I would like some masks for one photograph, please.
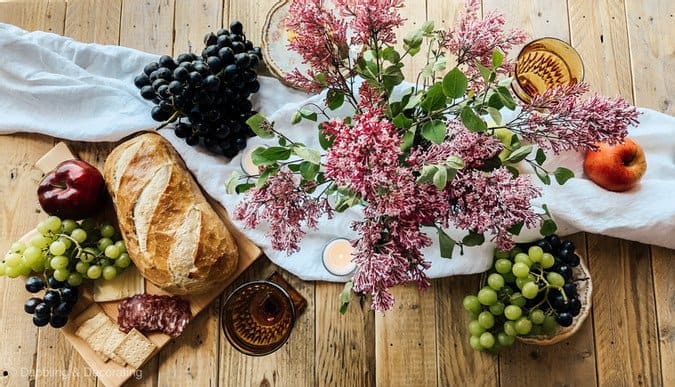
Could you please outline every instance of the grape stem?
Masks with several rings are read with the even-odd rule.
[[[161,124],[157,127],[154,129],[157,131],[176,121],[181,113],[180,111],[177,111],[173,113],[173,114],[170,118]]]

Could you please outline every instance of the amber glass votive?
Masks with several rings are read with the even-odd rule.
[[[523,102],[529,103],[533,97],[555,86],[574,84],[582,81],[584,74],[583,62],[578,52],[566,42],[556,38],[548,37],[532,41],[523,47],[517,58],[512,86],[515,93]]]

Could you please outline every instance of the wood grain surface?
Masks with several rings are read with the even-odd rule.
[[[675,251],[592,234],[577,234],[571,237],[588,261],[595,287],[593,315],[573,338],[550,348],[519,345],[497,357],[475,352],[468,346],[467,322],[460,300],[479,285],[477,275],[436,279],[429,290],[421,294],[411,285],[396,288],[397,307],[385,315],[373,313],[366,304],[353,303],[346,315],[338,315],[340,284],[305,282],[282,270],[283,274],[310,302],[284,348],[266,357],[248,357],[234,350],[221,332],[219,312],[223,299],[218,300],[193,322],[183,336],[170,343],[129,385],[158,386],[501,386],[675,386]],[[499,10],[507,15],[507,26],[523,28],[533,37],[554,36],[573,43],[584,59],[585,77],[594,90],[610,95],[620,95],[638,105],[675,115],[675,90],[670,79],[675,72],[675,2],[668,0],[517,0],[513,1],[483,0],[483,13]],[[189,48],[201,49],[203,35],[236,18],[242,21],[251,40],[258,41],[267,11],[276,1],[272,0],[29,0],[0,2],[0,22],[11,23],[28,30],[44,30],[88,42],[119,44],[159,54],[183,52]],[[58,331],[33,327],[21,309],[27,294],[19,281],[0,278],[0,357],[0,386],[92,386],[101,384]],[[1,252],[44,217],[33,194],[39,175],[31,165],[55,144],[55,139],[37,135],[0,136],[0,194],[0,248]],[[408,20],[402,31],[408,31],[428,19],[446,27],[463,8],[460,0],[409,0],[404,13]],[[68,142],[72,150],[96,165],[101,165],[114,144]],[[268,276],[276,267],[266,259],[260,259],[226,290],[223,297],[241,283]],[[406,64],[408,78],[423,65],[417,58]]]

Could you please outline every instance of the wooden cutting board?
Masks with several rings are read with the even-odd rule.
[[[123,367],[111,361],[104,362],[98,354],[83,340],[74,334],[81,323],[102,310],[115,322],[117,318],[119,301],[98,303],[93,300],[90,287],[82,286],[82,294],[70,317],[70,322],[60,330],[66,338],[73,346],[92,369],[102,383],[108,387],[119,386],[132,377],[137,370],[129,365]],[[225,209],[216,201],[211,198],[205,193],[207,198],[237,242],[240,254],[238,267],[234,275],[229,278],[223,280],[221,286],[208,293],[183,297],[189,300],[193,318],[203,310],[217,297],[247,268],[262,254],[261,250],[241,233],[231,222]],[[34,164],[44,173],[51,171],[62,161],[75,158],[65,143],[61,142]],[[157,347],[154,353],[148,358],[146,362],[156,355],[171,339],[168,335],[160,333],[146,335]],[[145,281],[145,292],[151,294],[167,294],[148,281]],[[37,234],[37,230],[32,230],[20,239],[26,243]],[[40,329],[55,329],[49,327]]]

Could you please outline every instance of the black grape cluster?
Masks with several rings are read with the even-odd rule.
[[[178,137],[185,139],[186,143],[192,146],[200,145],[215,153],[221,154],[229,158],[236,156],[246,146],[247,138],[255,135],[244,122],[256,113],[253,108],[248,96],[259,91],[260,85],[257,79],[256,69],[262,59],[261,50],[245,37],[242,23],[235,21],[230,24],[230,29],[221,29],[214,33],[207,34],[204,39],[205,47],[200,55],[193,53],[185,53],[178,55],[175,59],[167,55],[161,56],[158,61],[146,65],[142,73],[135,78],[134,83],[140,90],[141,96],[156,103],[151,111],[152,119],[162,122],[177,120],[174,131]]]
[[[44,297],[33,297],[27,300],[24,306],[25,312],[33,315],[33,324],[39,327],[49,324],[55,328],[61,328],[67,323],[69,314],[77,301],[79,293],[78,287],[72,286],[65,282],[58,281],[51,275],[46,282],[40,276],[30,276],[26,282],[26,289],[33,294],[45,289]]]

